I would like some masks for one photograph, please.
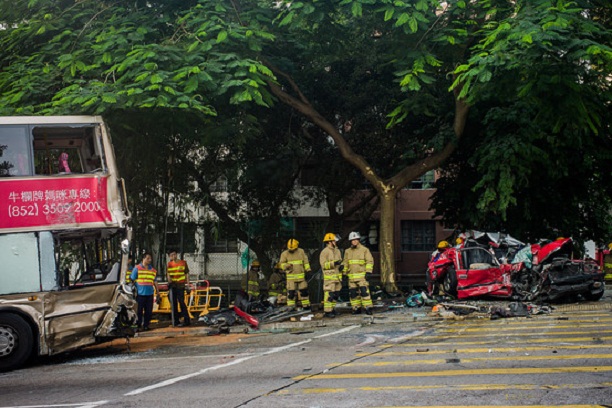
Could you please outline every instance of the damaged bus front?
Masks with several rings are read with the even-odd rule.
[[[127,267],[130,233],[127,224],[129,218],[123,181],[118,175],[110,137],[101,117],[66,116],[62,117],[0,117],[0,258],[2,262],[0,269],[0,371],[13,369],[21,365],[32,355],[52,355],[117,337],[129,336],[135,317],[135,302],[130,288],[121,284],[122,273]]]

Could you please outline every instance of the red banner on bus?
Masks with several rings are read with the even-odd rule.
[[[52,178],[40,178],[9,180],[5,179],[0,180],[0,229],[19,230],[23,228],[35,230],[60,228],[83,227],[90,225],[106,224],[113,221],[108,207],[107,190],[108,177],[80,176],[78,177]]]

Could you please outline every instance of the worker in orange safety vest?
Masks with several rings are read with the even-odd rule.
[[[171,250],[169,253],[170,260],[167,265],[167,272],[169,287],[168,294],[171,306],[172,326],[177,327],[190,326],[191,322],[189,312],[185,302],[185,293],[189,294],[190,291],[189,286],[190,282],[189,277],[189,269],[186,261],[178,259],[177,251]],[[181,314],[183,317],[183,323],[179,322]]]

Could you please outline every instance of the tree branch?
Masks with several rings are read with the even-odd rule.
[[[294,97],[285,92],[278,84],[268,80],[268,85],[272,93],[280,100],[287,105],[292,107],[301,113],[329,135],[333,139],[341,154],[347,161],[361,171],[364,176],[377,190],[382,189],[382,180],[375,172],[364,158],[353,151],[353,150],[333,124],[323,117],[320,113],[315,110],[305,96],[300,92],[295,82],[291,81],[298,91],[300,96],[300,99]],[[290,78],[288,75],[279,71],[274,71],[275,68],[270,68],[275,72],[285,78]]]

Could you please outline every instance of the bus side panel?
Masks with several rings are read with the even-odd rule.
[[[16,293],[39,292],[41,288],[39,265],[39,254],[38,239],[35,233],[23,233],[19,234],[6,234],[0,235],[0,258],[2,261],[0,268],[0,295]]]
[[[49,354],[55,354],[95,343],[96,340],[94,334],[97,328],[110,308],[114,293],[117,287],[115,283],[86,285],[68,290],[48,292],[45,296],[45,327],[46,339],[49,349]]]

